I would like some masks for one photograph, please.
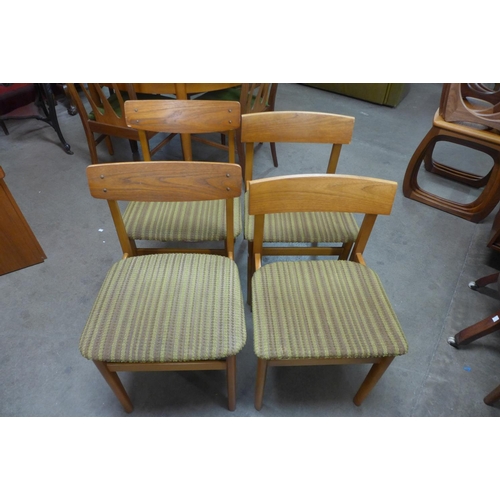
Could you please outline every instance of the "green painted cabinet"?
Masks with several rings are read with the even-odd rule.
[[[404,98],[408,93],[410,89],[410,84],[406,83],[306,83],[305,85],[352,97],[387,106],[396,107]]]

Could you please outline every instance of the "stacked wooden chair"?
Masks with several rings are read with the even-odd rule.
[[[163,100],[168,98],[162,95],[148,95],[137,94],[132,84],[67,83],[67,92],[76,108],[80,117],[87,141],[91,160],[95,165],[98,161],[97,145],[105,141],[109,154],[113,156],[114,152],[111,137],[117,137],[129,140],[134,161],[141,160],[138,148],[139,135],[136,130],[128,127],[125,120],[124,103],[129,99],[147,98],[151,99],[155,98]],[[152,156],[174,138],[175,134],[169,134],[148,153]],[[152,137],[157,133],[149,131],[148,138]]]
[[[200,95],[198,99],[206,100],[225,101],[238,101],[240,104],[241,114],[245,115],[254,113],[275,112],[275,105],[278,83],[243,83],[241,86],[207,92]],[[241,132],[239,128],[236,132],[236,144],[239,161],[244,173],[246,166],[245,149],[241,137]],[[278,168],[278,162],[275,143],[270,143],[272,157],[274,166]],[[225,148],[225,142],[223,139],[221,144],[211,141],[207,142],[212,145],[221,148]],[[207,141],[195,135],[194,140]]]
[[[436,112],[431,128],[415,151],[407,167],[403,185],[403,192],[406,197],[473,222],[480,222],[493,210],[500,200],[500,90],[491,89],[481,84],[448,84],[443,85],[439,108]],[[440,142],[454,143],[486,154],[492,158],[492,167],[485,176],[438,162],[434,157],[435,146]],[[418,176],[422,163],[428,172],[473,188],[481,188],[475,200],[469,203],[464,203],[439,196],[424,189],[418,184]]]

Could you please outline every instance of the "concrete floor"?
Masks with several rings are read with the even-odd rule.
[[[222,372],[137,373],[120,375],[136,407],[131,416],[237,416],[242,417],[311,416],[352,417],[499,416],[500,409],[483,404],[483,397],[500,383],[500,337],[495,333],[457,351],[447,344],[447,337],[498,309],[497,291],[472,292],[467,282],[500,269],[500,256],[485,246],[496,210],[478,225],[404,198],[400,186],[392,215],[378,220],[365,254],[367,262],[379,274],[407,336],[410,352],[395,361],[360,408],[351,401],[368,369],[367,365],[269,369],[262,410],[258,413],[253,406],[256,359],[253,353],[251,312],[247,309],[248,342],[238,358],[237,411],[229,412],[226,406],[225,378]],[[106,203],[90,197],[84,172],[91,159],[79,117],[69,115],[62,103],[57,107],[61,127],[74,155],[65,154],[52,127],[34,120],[6,122],[11,135],[0,134],[0,163],[6,174],[5,180],[48,257],[44,263],[0,277],[0,416],[123,416],[127,415],[93,364],[79,355],[78,340],[107,268],[122,255]],[[397,108],[384,107],[296,84],[280,84],[277,96],[277,110],[312,110],[351,115],[356,118],[353,141],[342,152],[337,172],[393,179],[401,186],[408,160],[429,128],[440,98],[440,84],[413,84],[409,94]],[[255,177],[300,172],[322,172],[326,167],[326,148],[278,144],[279,169],[273,168],[268,144],[264,144],[256,154]],[[99,153],[101,162],[132,160],[127,141],[115,140],[115,155],[111,158],[102,144]],[[246,296],[246,241],[237,239],[237,259]],[[180,158],[177,139],[154,159]],[[217,159],[220,152],[195,144],[197,158]],[[470,198],[474,191],[457,186],[451,194]],[[435,182],[436,189],[451,191],[447,183]],[[467,160],[467,152],[452,153]]]

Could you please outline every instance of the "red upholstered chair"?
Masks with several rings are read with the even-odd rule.
[[[37,94],[34,84],[24,83],[16,83],[12,84],[4,84],[0,85],[0,125],[6,135],[10,134],[9,133],[4,121],[9,118],[15,117],[15,111],[25,107],[35,102]]]

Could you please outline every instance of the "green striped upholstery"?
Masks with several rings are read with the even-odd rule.
[[[254,329],[254,345],[256,356],[265,359],[342,358],[362,358],[395,356],[405,354],[408,348],[404,334],[378,277],[374,271],[360,264],[348,261],[321,260],[315,261],[278,262],[265,265],[254,274],[252,284],[252,298]]]
[[[188,202],[130,202],[123,214],[123,218],[128,235],[134,240],[181,241],[220,241],[226,238],[225,209],[225,200],[210,200],[212,201]],[[240,199],[236,197],[234,212],[234,233],[235,238],[242,232],[241,208]]]
[[[314,212],[302,212],[298,213],[268,214],[265,216],[264,233],[264,241],[271,243],[287,242],[292,243],[332,243],[337,242],[342,243],[355,242],[359,228],[352,214],[348,213]],[[254,241],[254,216],[250,216],[248,212],[248,192],[245,192],[245,219],[244,236],[247,241]]]
[[[80,340],[80,352],[88,359],[113,362],[177,362],[221,359],[238,353],[245,343],[246,335],[243,299],[240,285],[238,269],[234,261],[222,256],[193,254],[156,254],[125,259],[114,264],[109,271],[98,295]]]

